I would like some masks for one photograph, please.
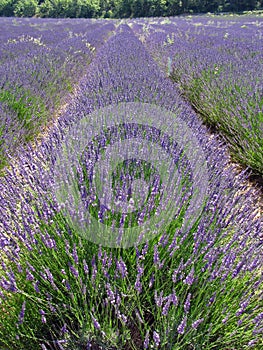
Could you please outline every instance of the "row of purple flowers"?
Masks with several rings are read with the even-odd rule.
[[[92,20],[65,21],[50,20],[42,21],[38,19],[23,19],[1,18],[0,57],[1,66],[0,71],[0,109],[1,113],[0,132],[0,151],[1,157],[0,168],[4,167],[9,161],[9,156],[14,156],[18,147],[31,140],[40,132],[43,132],[58,108],[67,102],[69,93],[74,92],[74,86],[92,59],[97,48],[102,45],[110,31],[114,29],[114,25],[103,21],[94,24]]]
[[[210,127],[216,128],[228,145],[233,159],[261,174],[263,173],[263,127],[263,112],[262,67],[263,63],[262,48],[263,39],[262,34],[263,21],[261,16],[237,16],[222,18],[218,16],[195,16],[197,17],[173,18],[168,20],[158,19],[151,22],[139,19],[131,23],[135,32],[144,43],[165,73],[174,81],[178,83],[181,91]]]

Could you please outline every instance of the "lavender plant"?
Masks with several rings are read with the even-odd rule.
[[[5,128],[5,136],[1,135],[1,145],[2,162],[1,169],[8,163],[9,155],[14,156],[18,147],[17,136],[13,133],[20,133],[20,146],[33,139],[44,130],[60,106],[67,103],[69,93],[73,92],[73,88],[85,68],[91,61],[97,47],[101,45],[106,37],[115,28],[113,24],[103,22],[95,25],[90,21],[81,20],[74,22],[50,20],[44,21],[37,19],[30,21],[23,19],[19,20],[19,24],[11,19],[1,19],[1,35],[0,40],[1,44],[0,59],[1,63],[0,82],[0,102],[5,105],[12,120],[4,123],[5,119],[1,118],[1,128]],[[9,127],[13,123],[17,124],[16,129]],[[11,143],[7,153],[6,147]]]
[[[260,29],[262,22],[260,17],[238,17],[227,18],[198,16],[193,18],[189,17],[185,19],[178,18],[171,20],[168,25],[158,20],[148,25],[149,34],[143,39],[146,45],[157,61],[172,80],[176,82],[186,97],[208,125],[216,129],[227,143],[234,160],[262,175],[262,166],[263,162],[262,153],[262,89],[261,85],[262,77],[262,35]],[[138,36],[142,36],[142,29],[138,27],[136,31]]]

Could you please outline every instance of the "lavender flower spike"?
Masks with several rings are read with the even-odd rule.
[[[160,338],[159,334],[155,331],[153,333],[153,337],[156,348],[157,346],[157,349],[160,343]]]
[[[180,324],[177,328],[178,333],[182,335],[183,334],[184,334],[187,321],[187,316],[185,316]]]
[[[19,323],[19,325],[23,323],[25,314],[26,305],[26,301],[24,301],[22,305],[21,311],[19,315],[18,325]]]

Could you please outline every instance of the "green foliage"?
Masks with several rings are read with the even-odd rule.
[[[6,126],[4,124],[0,129],[0,177],[2,174],[2,170],[8,163],[5,152],[5,137],[12,139],[12,144],[14,148],[19,144],[23,144],[32,141],[41,128],[41,125],[45,124],[49,115],[45,104],[40,96],[34,95],[28,90],[18,88],[14,90],[4,89],[0,90],[0,101],[5,107],[5,109],[9,110],[14,117],[13,124],[9,129],[7,135],[4,131]],[[18,135],[17,124],[20,130],[24,130],[23,134]],[[12,150],[9,151],[11,154]]]
[[[8,90],[4,90],[0,91],[0,101],[6,103],[12,110],[16,112],[17,118],[22,125],[26,128],[32,131],[31,126],[33,116],[35,116],[41,120],[46,114],[46,110],[45,106],[40,97],[34,96],[28,91],[24,91],[21,89],[14,93]]]
[[[258,108],[263,106],[263,100],[260,96],[257,104],[254,95],[250,92],[254,89],[249,86],[249,82],[245,87],[240,78],[239,84],[233,84],[235,72],[229,72],[229,80],[224,80],[224,84],[220,79],[220,73],[224,70],[223,65],[221,68],[217,67],[202,71],[199,76],[193,77],[187,82],[180,82],[182,90],[191,103],[201,116],[205,123],[216,129],[227,142],[233,159],[246,167],[249,167],[259,174],[263,174],[263,153],[259,151],[263,149],[262,126],[262,111],[257,112]],[[178,72],[172,72],[172,80],[179,82],[183,75]],[[242,103],[242,108],[239,107]]]
[[[92,18],[96,17],[111,18],[143,17],[166,16],[172,16],[184,13],[198,13],[228,11],[245,11],[259,8],[263,3],[255,0],[193,0],[102,0],[46,0],[42,1],[32,0],[0,0],[0,16],[8,16],[29,17],[37,15],[41,17],[68,18]]]
[[[133,340],[128,326],[134,318],[136,310],[140,311],[144,323],[135,323],[143,339],[150,325],[164,335],[161,349],[168,349],[168,344],[175,343],[173,349],[186,350],[189,344],[195,344],[196,348],[204,350],[234,348],[245,349],[245,344],[252,338],[253,324],[246,317],[237,330],[236,325],[238,319],[236,315],[242,294],[246,295],[247,287],[251,282],[251,275],[245,273],[237,278],[232,278],[229,270],[223,283],[220,277],[209,280],[209,270],[204,268],[207,262],[205,244],[199,247],[191,266],[184,273],[185,277],[194,266],[196,277],[192,285],[185,284],[181,278],[174,285],[170,274],[182,263],[186,263],[193,254],[194,240],[193,235],[196,229],[197,222],[186,237],[176,237],[179,248],[171,259],[166,248],[159,248],[160,259],[166,264],[160,269],[153,265],[154,245],[160,242],[161,234],[149,243],[149,248],[143,263],[144,273],[141,280],[145,293],[138,294],[134,286],[138,269],[135,247],[123,250],[119,248],[101,248],[80,236],[69,224],[63,214],[57,213],[49,223],[41,222],[38,233],[33,236],[37,243],[32,245],[32,249],[28,249],[20,241],[20,272],[15,261],[10,262],[9,268],[16,276],[17,293],[5,293],[6,298],[2,306],[4,310],[9,310],[3,316],[0,328],[0,346],[7,345],[15,349],[38,349],[39,343],[59,339],[59,332],[63,325],[67,326],[67,338],[70,343],[64,349],[78,349],[87,344],[87,340],[92,336],[96,343],[104,344],[108,349],[120,349]],[[205,319],[196,332],[190,328],[185,336],[176,335],[172,338],[172,332],[165,336],[167,329],[177,326],[184,313],[184,305],[188,293],[192,294],[191,311],[188,315],[188,325],[200,318]],[[111,288],[120,292],[122,296],[119,308],[122,314],[126,315],[129,321],[126,325],[116,319],[114,303],[108,303],[105,307],[107,273],[110,277]],[[178,305],[169,309],[168,317],[162,314],[162,308],[156,306],[154,293],[168,295],[174,288],[178,299]],[[116,270],[115,263],[104,270],[99,254],[103,256],[112,254],[112,262],[121,257],[125,263],[129,274],[127,278],[115,278]],[[231,242],[234,231],[216,237],[215,248]],[[176,219],[167,232],[169,239],[168,245],[172,243],[175,227],[181,226]],[[27,302],[24,321],[17,326],[18,318],[23,302]],[[252,294],[248,313],[258,306],[258,295]],[[101,329],[96,331],[91,317],[97,318]],[[153,273],[155,277],[154,288],[149,288],[149,282]],[[41,322],[40,309],[45,312],[46,323]],[[89,272],[84,274],[84,260],[89,265]],[[31,265],[35,270],[30,269],[33,280],[26,275]],[[224,255],[220,254],[217,261],[220,267]],[[46,271],[51,271],[53,278],[45,278]],[[217,232],[213,222],[210,226],[211,232]],[[90,262],[94,256],[95,271]],[[212,302],[211,297],[215,295],[215,291],[220,291]],[[70,266],[74,267],[78,275],[74,275]],[[35,281],[38,281],[38,291],[34,289]],[[48,244],[51,240],[54,244],[52,249]],[[74,258],[74,248],[79,261]],[[222,322],[225,317],[229,319],[226,323]],[[237,255],[236,265],[240,261]],[[144,248],[140,245],[139,252]],[[233,247],[237,241],[232,241]],[[260,279],[255,276],[255,282]],[[85,294],[82,290],[85,285]]]
[[[81,17],[88,18],[95,17],[99,9],[99,0],[92,1],[78,0],[45,0],[39,7],[39,15],[43,17],[66,18],[64,17],[71,18],[83,18]]]
[[[12,0],[0,0],[0,16],[7,16],[5,17],[13,16],[14,14],[14,5],[16,1]]]
[[[38,2],[35,0],[20,0],[15,4],[14,8],[14,12],[15,16],[22,17],[31,17],[35,15],[38,7]]]

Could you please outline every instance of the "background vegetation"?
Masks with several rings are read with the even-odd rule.
[[[31,16],[61,18],[65,17],[70,18],[95,18],[100,17],[105,18],[138,17],[171,16],[187,13],[196,13],[217,12],[232,11],[239,12],[263,8],[263,0],[169,0],[79,0],[0,0],[0,16],[12,16],[33,17]]]

